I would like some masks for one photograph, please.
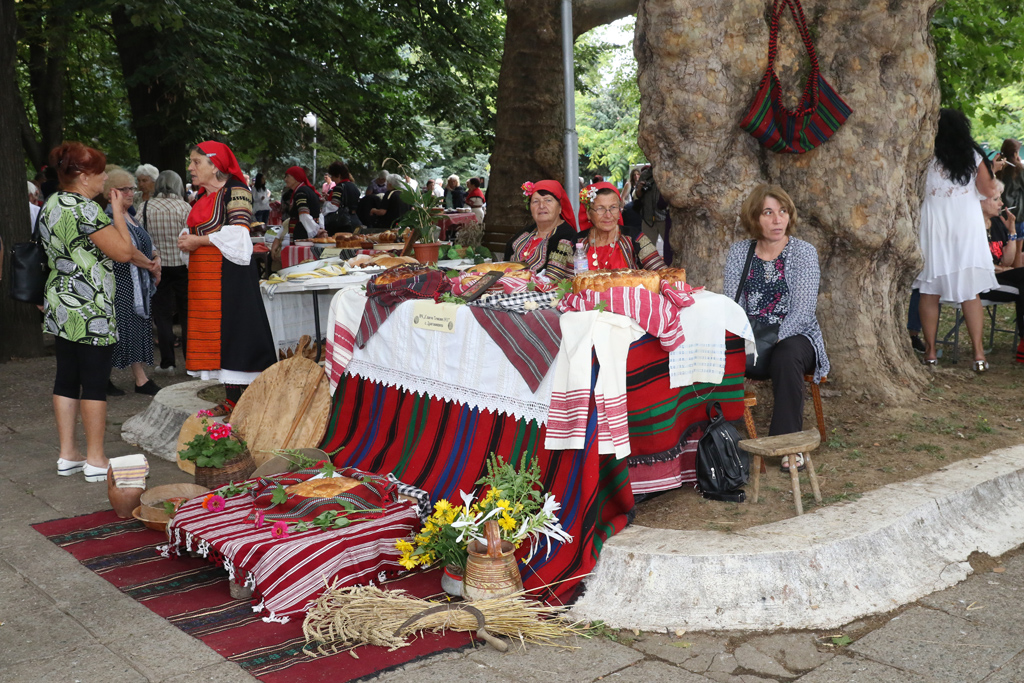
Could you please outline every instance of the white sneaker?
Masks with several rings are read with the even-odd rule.
[[[154,370],[154,374],[169,375],[174,375],[176,371],[176,366],[171,366],[167,367],[157,366]]]
[[[78,461],[68,460],[62,458],[58,458],[58,465],[57,472],[59,476],[72,476],[82,471],[86,464],[85,460]]]
[[[96,467],[89,464],[85,463],[83,470],[86,482],[94,483],[106,481],[107,477],[107,468]]]

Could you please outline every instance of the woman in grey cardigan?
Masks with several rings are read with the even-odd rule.
[[[743,275],[743,267],[753,241],[755,248],[744,290],[739,302],[749,317],[770,324],[779,324],[779,340],[771,355],[770,376],[773,385],[774,406],[769,435],[792,433],[803,430],[804,374],[813,374],[816,383],[830,370],[822,335],[815,313],[820,275],[817,251],[812,244],[790,236],[797,223],[796,209],[790,196],[779,186],[759,185],[745,200],[741,210],[741,223],[753,239],[735,243],[729,251],[724,274],[724,294],[734,299]],[[788,462],[783,458],[783,471],[787,470]],[[802,456],[797,459],[802,470]]]

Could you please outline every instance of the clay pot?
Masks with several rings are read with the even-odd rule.
[[[112,508],[120,519],[132,518],[134,510],[140,506],[140,498],[145,489],[136,487],[130,488],[118,488],[115,483],[113,474],[112,467],[108,467],[107,478],[108,498]]]
[[[440,247],[440,243],[428,243],[426,244],[417,242],[413,245],[414,253],[416,260],[425,265],[435,263],[438,261]]]
[[[441,579],[441,588],[449,595],[456,597],[463,597],[463,577],[461,567],[455,566],[447,566],[443,568]]]
[[[517,562],[514,556],[514,547],[510,542],[501,540],[496,520],[488,520],[485,524],[485,536],[486,544],[473,540],[467,545],[468,559],[464,578],[463,597],[468,600],[483,600],[502,597],[522,591],[523,587]]]

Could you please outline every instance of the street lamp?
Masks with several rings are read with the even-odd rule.
[[[313,129],[313,159],[312,174],[313,182],[317,183],[317,128],[318,120],[316,115],[309,111],[303,118],[302,121]]]

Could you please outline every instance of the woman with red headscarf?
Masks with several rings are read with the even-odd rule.
[[[189,300],[186,367],[189,374],[204,379],[216,379],[226,385],[227,401],[217,412],[225,414],[231,410],[243,391],[260,373],[276,361],[272,335],[259,289],[257,266],[251,259],[252,247],[249,230],[252,219],[252,195],[232,151],[222,143],[208,141],[191,148],[189,170],[193,185],[200,188],[198,198],[187,219],[188,230],[179,235],[178,247],[189,254]]]
[[[553,279],[561,279],[572,272],[572,244],[576,236],[576,223],[572,206],[561,184],[552,180],[545,180],[535,183],[523,183],[524,194],[528,199],[531,214],[535,222],[512,237],[505,246],[504,260],[520,262],[535,273],[547,269],[547,275]]]
[[[621,200],[617,189],[607,181],[586,186],[581,193],[580,216],[581,231],[576,237],[576,243],[587,243],[588,263],[590,270],[609,269],[629,269],[662,270],[667,266],[655,247],[639,228],[630,228],[623,225],[621,214]]]

